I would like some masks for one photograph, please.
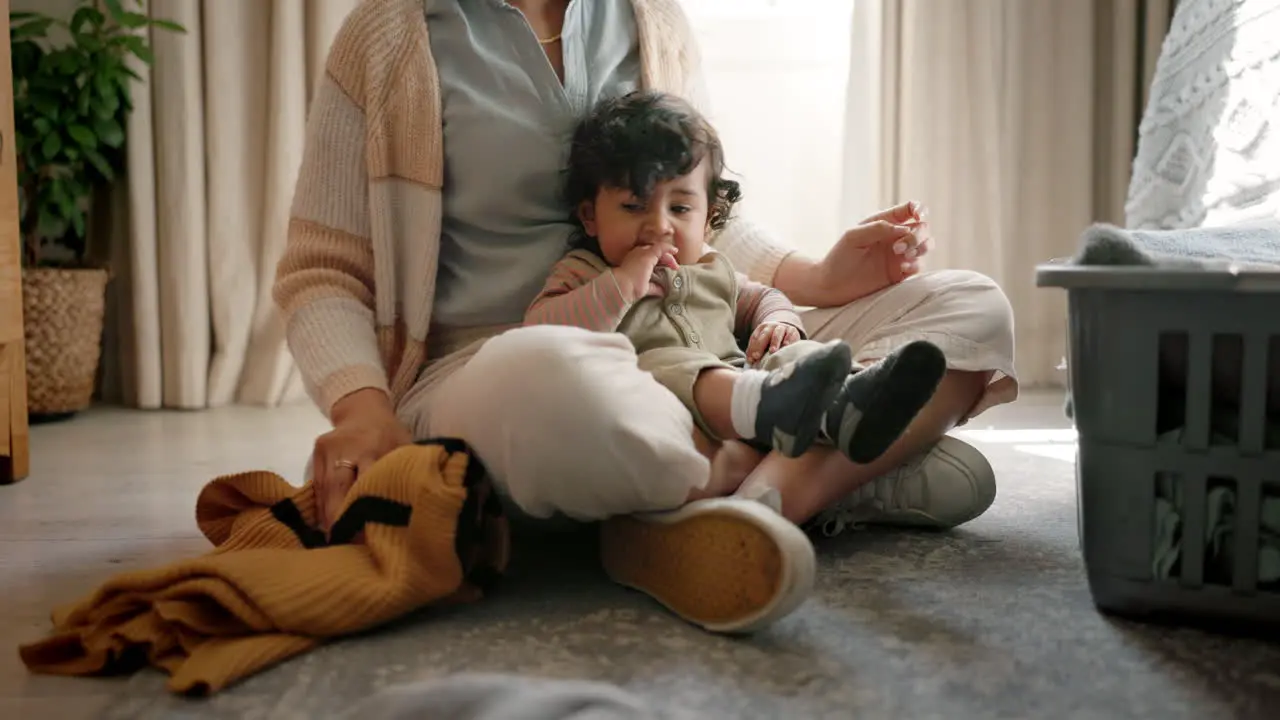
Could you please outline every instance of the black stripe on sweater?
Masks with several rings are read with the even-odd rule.
[[[297,506],[292,499],[284,499],[271,506],[270,511],[275,519],[293,531],[304,548],[311,549],[326,546],[328,543],[323,533],[307,524],[301,514]]]

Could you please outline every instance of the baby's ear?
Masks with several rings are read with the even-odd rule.
[[[577,211],[578,217],[584,228],[585,233],[590,237],[597,237],[597,225],[596,220],[595,205],[593,201],[585,200],[579,204]]]

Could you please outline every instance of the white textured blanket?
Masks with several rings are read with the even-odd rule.
[[[1141,125],[1126,209],[1126,227],[1133,229],[1178,229],[1205,226],[1225,226],[1280,217],[1280,0],[1180,0],[1162,48]]]

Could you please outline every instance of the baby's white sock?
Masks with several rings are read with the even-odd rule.
[[[743,439],[754,439],[756,434],[757,413],[761,400],[764,381],[770,374],[764,370],[747,369],[739,372],[733,384],[730,409],[733,428]]]

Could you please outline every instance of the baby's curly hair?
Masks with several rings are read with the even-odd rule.
[[[576,212],[582,201],[593,201],[602,187],[627,188],[639,198],[647,198],[658,183],[688,174],[705,159],[709,166],[709,224],[712,229],[721,229],[729,219],[733,207],[741,198],[740,183],[723,177],[725,168],[723,147],[717,133],[707,120],[688,103],[677,96],[653,91],[635,91],[623,96],[601,101],[578,126],[572,138],[564,196],[573,210],[573,219],[580,229],[575,245],[592,244],[586,236]]]

